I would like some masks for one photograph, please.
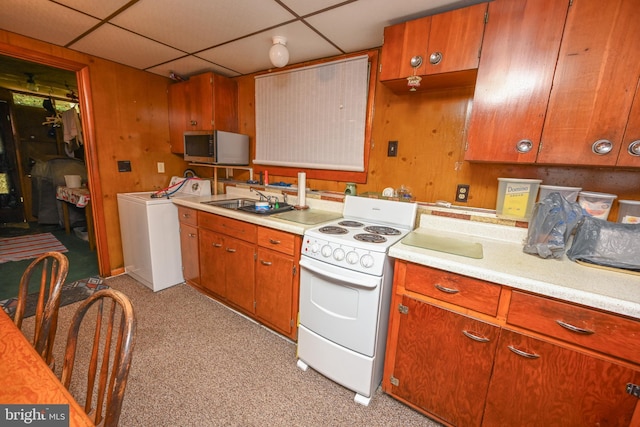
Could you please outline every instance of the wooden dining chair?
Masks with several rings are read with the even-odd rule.
[[[26,269],[20,279],[17,304],[14,316],[14,323],[21,330],[30,289],[38,287],[37,301],[35,309],[35,319],[32,345],[49,366],[53,367],[53,348],[57,327],[57,321],[62,288],[68,273],[69,264],[68,259],[64,254],[57,252],[47,252],[32,261]]]
[[[80,304],[73,318],[69,329],[61,378],[62,383],[73,394],[85,394],[78,401],[96,426],[117,426],[122,406],[135,339],[136,321],[132,305],[127,296],[116,290],[109,288],[96,292]],[[86,379],[83,375],[80,380],[71,381],[74,368],[86,369]],[[78,352],[84,355],[76,360]],[[94,322],[90,322],[95,312]],[[75,393],[72,388],[80,390]]]

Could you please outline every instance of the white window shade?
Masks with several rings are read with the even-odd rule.
[[[350,171],[364,171],[364,150],[369,70],[368,55],[283,72],[258,76],[255,81],[256,113],[256,156],[254,164],[304,168]]]

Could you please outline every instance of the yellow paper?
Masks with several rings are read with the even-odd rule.
[[[506,190],[504,198],[503,210],[502,214],[515,217],[525,217],[530,191],[531,184],[525,183],[506,183]]]

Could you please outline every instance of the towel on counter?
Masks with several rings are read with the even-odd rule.
[[[74,107],[61,114],[63,127],[63,139],[67,145],[67,149],[72,152],[76,150],[79,146],[83,144],[80,121],[79,116]]]

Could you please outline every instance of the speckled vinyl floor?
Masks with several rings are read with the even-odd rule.
[[[231,311],[186,285],[180,285],[155,293],[126,275],[106,279],[106,284],[127,294],[133,303],[138,321],[136,344],[120,421],[120,427],[201,426],[422,426],[436,427],[440,425],[378,390],[368,407],[354,403],[352,392],[310,369],[304,372],[297,368],[295,345],[255,323]],[[56,360],[63,360],[63,349],[69,322],[77,304],[72,304],[60,309],[59,330],[55,345]]]

